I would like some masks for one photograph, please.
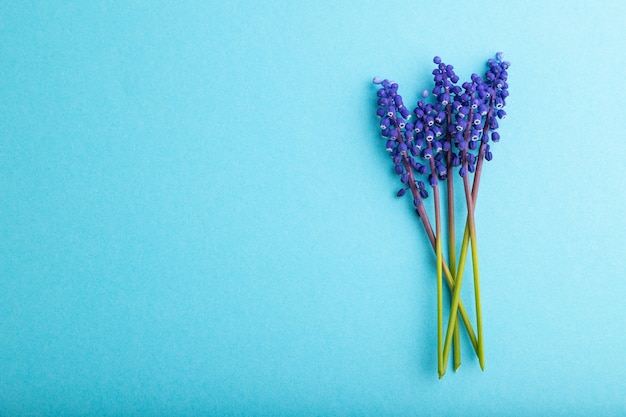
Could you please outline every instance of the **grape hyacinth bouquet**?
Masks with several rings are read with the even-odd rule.
[[[398,198],[410,194],[417,214],[423,225],[436,256],[437,292],[437,350],[439,379],[445,374],[451,347],[453,351],[455,371],[460,365],[460,328],[462,323],[478,358],[480,366],[484,371],[484,354],[478,249],[474,215],[484,160],[492,160],[491,144],[500,141],[498,120],[507,118],[504,108],[508,95],[507,70],[511,63],[502,60],[502,53],[497,53],[494,59],[489,59],[484,77],[473,73],[470,80],[460,84],[452,65],[447,65],[438,57],[434,57],[434,89],[422,91],[422,98],[411,113],[398,93],[398,83],[376,77],[373,81],[379,88],[377,92],[381,133],[403,187],[397,193]],[[460,296],[468,249],[471,253],[476,321],[476,333]],[[455,180],[461,182],[467,210],[464,231],[458,257],[456,252],[454,188]],[[445,184],[447,204],[447,260],[444,256],[442,232],[441,184]],[[448,321],[444,339],[443,324],[443,279],[451,294]],[[435,227],[434,232],[424,205],[426,200],[431,194],[434,205]]]

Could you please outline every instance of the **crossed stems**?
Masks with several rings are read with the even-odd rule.
[[[415,201],[420,202],[416,208],[418,215],[422,221],[424,227],[435,253],[439,255],[441,260],[437,262],[441,267],[443,274],[446,278],[446,282],[450,291],[453,291],[455,287],[455,280],[449,268],[446,260],[441,253],[441,250],[437,251],[437,247],[441,248],[440,243],[434,233],[423,204],[421,204],[421,198],[417,187],[412,168],[407,155],[402,154],[403,164],[409,177],[409,186],[413,197]],[[461,300],[457,300],[457,310],[464,324],[473,347],[477,354],[479,351],[478,342],[464,305]],[[440,370],[445,371],[439,373],[441,378],[446,371],[442,369],[444,361],[442,360],[439,363]],[[398,134],[397,138],[400,143],[403,143],[402,135]],[[440,354],[443,359],[442,349],[438,349],[438,359]],[[442,280],[438,279],[438,288]],[[440,236],[440,231],[438,230],[437,236]],[[453,326],[458,327],[457,322]]]
[[[463,176],[468,211],[468,215],[462,244],[460,258],[457,273],[456,272],[457,281],[452,295],[450,315],[443,352],[443,360],[445,364],[449,354],[451,340],[453,335],[451,331],[455,331],[458,327],[457,322],[457,311],[460,311],[460,293],[467,253],[468,244],[471,239],[472,247],[472,260],[474,272],[474,285],[476,309],[478,340],[478,348],[476,352],[479,359],[480,366],[484,371],[484,351],[482,325],[482,314],[480,296],[480,282],[478,268],[478,251],[476,239],[476,234],[474,218],[474,213],[485,154],[486,143],[484,141],[480,146],[478,154],[478,159],[474,176],[473,185],[470,192],[468,175]],[[488,121],[492,114],[493,106],[493,97],[483,131],[483,138],[488,132]]]

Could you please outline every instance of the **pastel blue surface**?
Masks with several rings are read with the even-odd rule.
[[[87,415],[368,415],[508,415],[626,415],[625,308],[626,289],[624,124],[626,3],[585,1],[454,2],[324,1],[315,2],[187,1],[138,2],[1,2],[0,17],[0,414],[8,416]],[[395,79],[406,100],[414,101],[430,81],[434,54],[453,64],[461,78],[483,71],[485,60],[501,49],[511,62],[509,118],[501,124],[502,141],[494,147],[494,160],[485,167],[476,217],[480,245],[486,363],[483,373],[464,338],[463,365],[438,381],[436,369],[436,289],[433,254],[408,202],[394,197],[399,184],[378,134],[372,76]]]

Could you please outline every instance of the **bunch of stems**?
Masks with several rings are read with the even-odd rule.
[[[489,141],[497,142],[499,138],[497,120],[506,117],[503,107],[508,96],[507,69],[509,65],[498,52],[495,59],[488,60],[489,69],[484,79],[473,73],[471,82],[463,83],[463,89],[455,85],[458,80],[452,66],[443,64],[440,58],[435,57],[435,87],[432,92],[438,101],[430,105],[420,100],[414,111],[416,122],[410,122],[412,115],[405,107],[396,83],[375,78],[374,83],[380,85],[377,115],[381,118],[382,136],[387,139],[387,148],[395,165],[395,169],[405,187],[397,193],[400,197],[410,190],[416,210],[428,237],[436,257],[437,292],[437,366],[440,379],[445,374],[451,346],[453,350],[454,371],[461,365],[460,332],[461,322],[479,360],[480,367],[484,370],[484,350],[478,250],[476,227],[474,215],[484,160],[492,160]],[[456,166],[462,179],[467,213],[464,233],[458,258],[456,248],[454,186]],[[461,298],[461,292],[468,252],[471,248],[471,253],[476,321],[476,333]],[[447,202],[447,240],[449,264],[443,253],[443,224],[441,204],[440,181],[445,181]],[[433,193],[435,224],[434,232],[423,202],[428,196],[424,183],[416,178],[426,174]],[[443,279],[450,291],[450,309],[444,338]],[[422,97],[427,97],[429,93],[426,89]],[[469,183],[472,172],[473,184]]]

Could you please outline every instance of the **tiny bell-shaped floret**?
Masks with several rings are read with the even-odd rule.
[[[445,165],[444,166],[443,162],[440,161],[436,163],[436,170],[439,177],[443,179],[444,178],[446,177],[447,173]]]
[[[500,134],[499,133],[494,131],[491,135],[491,140],[494,142],[499,142],[500,138]]]

